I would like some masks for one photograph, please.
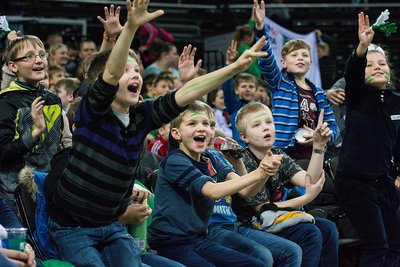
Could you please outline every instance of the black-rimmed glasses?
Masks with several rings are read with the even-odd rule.
[[[48,56],[48,53],[46,52],[41,52],[38,54],[28,54],[22,57],[16,58],[9,61],[13,61],[15,62],[19,61],[23,61],[30,62],[30,63],[35,62],[37,57],[39,57],[43,60],[47,60]]]

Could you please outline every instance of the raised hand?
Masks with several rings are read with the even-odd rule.
[[[233,40],[232,39],[231,43],[226,52],[226,64],[229,65],[233,63],[236,59],[238,54],[237,47],[237,41]]]
[[[10,42],[19,37],[20,35],[20,31],[18,31],[12,30],[14,31],[10,31],[7,35],[7,39],[9,43]]]
[[[115,36],[119,34],[122,30],[122,26],[119,19],[120,13],[120,9],[119,5],[115,10],[113,4],[111,4],[109,10],[105,5],[104,10],[105,19],[99,16],[97,16],[97,18],[102,24],[107,35],[108,36]]]
[[[249,49],[244,52],[232,65],[234,65],[237,70],[237,72],[241,72],[246,70],[252,63],[257,57],[266,57],[268,52],[260,51],[267,43],[265,36],[263,36]]]
[[[32,102],[31,107],[31,114],[34,125],[34,129],[32,131],[32,137],[36,140],[44,131],[46,127],[46,125],[43,112],[44,101],[42,97],[38,97]]]
[[[328,126],[327,122],[323,122],[324,114],[324,110],[321,110],[321,111],[318,118],[318,123],[316,127],[313,132],[313,143],[314,147],[321,148],[325,146],[329,139],[332,134],[332,132]],[[306,130],[311,130],[311,129],[305,126]]]
[[[198,60],[196,65],[194,65],[194,60],[197,49],[195,46],[192,50],[192,44],[188,44],[190,45],[184,47],[183,51],[179,58],[178,69],[179,69],[180,79],[182,83],[185,83],[193,79],[198,72],[201,66],[202,60]]]
[[[281,164],[282,158],[283,160],[283,155],[281,155],[273,154],[271,150],[269,150],[263,159],[260,163],[259,167],[270,177],[276,174],[277,170],[278,171]]]
[[[254,0],[253,9],[253,14],[255,22],[255,26],[257,30],[261,30],[264,26],[265,14],[265,2],[262,0],[259,5],[258,2],[258,0]]]
[[[359,45],[357,48],[357,54],[360,55],[365,53],[374,36],[374,32],[372,28],[370,26],[369,17],[362,12],[361,11],[358,15],[358,29]]]
[[[153,20],[158,17],[163,15],[165,11],[161,10],[158,10],[154,12],[150,13],[147,10],[149,4],[149,0],[135,0],[132,5],[130,0],[126,1],[127,10],[128,12],[126,25],[129,27],[133,28],[137,28],[142,25]]]

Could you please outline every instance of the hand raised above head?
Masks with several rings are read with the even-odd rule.
[[[260,4],[258,4],[258,0],[254,0],[253,9],[253,14],[255,21],[255,26],[257,30],[261,30],[264,26],[265,14],[265,2],[262,0]]]
[[[126,3],[128,13],[127,16],[127,26],[130,27],[137,28],[142,25],[153,20],[158,17],[164,14],[164,10],[158,10],[154,12],[149,13],[147,10],[150,1],[148,0],[135,0],[132,5],[131,0],[127,0]]]
[[[238,54],[237,47],[237,41],[233,40],[231,40],[230,46],[228,48],[226,52],[226,64],[229,65],[233,63],[236,59]]]
[[[193,47],[190,43],[189,45],[184,47],[183,51],[179,58],[178,69],[179,69],[180,77],[182,83],[185,83],[193,79],[198,72],[201,66],[202,60],[198,60],[196,65],[194,65],[194,60],[197,49],[196,47],[191,48]]]
[[[104,8],[105,19],[99,16],[97,16],[97,18],[102,24],[107,35],[108,36],[115,36],[119,34],[122,30],[122,26],[120,23],[119,17],[120,13],[120,9],[119,5],[115,10],[113,4],[111,4],[109,10],[106,5]]]
[[[240,72],[246,70],[252,63],[257,57],[266,57],[268,52],[260,51],[267,43],[265,36],[263,36],[249,49],[243,52],[243,54],[231,65],[234,65],[238,72]]]

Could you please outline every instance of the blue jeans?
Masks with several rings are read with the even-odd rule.
[[[141,252],[135,243],[132,237],[120,223],[115,222],[105,226],[97,227],[64,227],[49,219],[49,232],[56,246],[55,247],[62,259],[69,262],[77,267],[82,266],[88,267],[90,266],[103,267],[108,266],[113,267],[117,266],[132,267],[139,267],[142,265],[140,256]]]
[[[264,266],[264,263],[255,258],[232,249],[208,240],[203,237],[171,237],[166,240],[156,240],[150,243],[150,246],[154,249],[158,251],[159,255],[175,260],[189,267],[235,266],[248,267]]]
[[[338,198],[341,204],[358,234],[361,240],[362,250],[359,266],[400,266],[400,212],[399,208],[400,202],[400,194],[397,190],[391,177],[383,177],[369,181],[360,180],[359,178],[350,176],[343,173],[337,172],[337,176],[335,180],[335,184]]]
[[[185,267],[184,265],[180,263],[167,258],[161,256],[156,254],[156,253],[150,251],[140,257],[144,265],[145,264],[154,267],[160,266],[165,267]]]
[[[327,219],[315,218],[315,225],[310,223],[302,223],[289,227],[278,233],[279,236],[286,238],[298,244],[302,250],[302,260],[301,267],[315,267],[319,265],[324,267],[327,266],[338,267],[338,242],[339,238],[337,228],[335,224]]]
[[[245,227],[232,223],[217,223],[210,225],[207,238],[207,239],[221,244],[261,260],[267,266],[279,266],[284,266],[293,267],[300,266],[302,257],[302,252],[300,247],[293,242],[273,234],[250,228]]]

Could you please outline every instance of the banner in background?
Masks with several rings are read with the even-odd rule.
[[[321,87],[321,79],[318,59],[317,48],[317,40],[314,32],[309,33],[304,35],[302,34],[295,33],[279,25],[268,18],[265,18],[265,28],[270,37],[269,41],[271,42],[272,47],[277,63],[281,68],[281,50],[284,44],[288,41],[292,39],[302,39],[309,43],[311,47],[311,54],[312,64],[310,69],[306,77],[318,87]]]

